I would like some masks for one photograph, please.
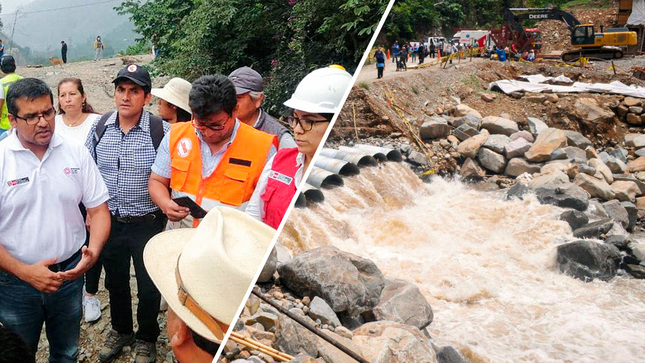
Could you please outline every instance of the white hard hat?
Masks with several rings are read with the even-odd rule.
[[[341,101],[345,92],[351,83],[352,75],[339,66],[332,66],[319,69],[313,71],[303,78],[290,98],[283,105],[293,109],[311,113],[336,113],[340,106]]]

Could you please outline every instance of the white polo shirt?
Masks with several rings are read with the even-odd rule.
[[[81,144],[67,141],[64,137],[55,133],[44,156],[41,161],[29,150],[23,147],[15,132],[0,143],[0,242],[13,257],[26,264],[31,264],[54,257],[60,262],[70,257],[83,246],[86,236],[85,224],[79,209],[79,203],[83,202],[87,208],[94,208],[107,201],[109,197],[108,191],[96,165],[85,147]]]

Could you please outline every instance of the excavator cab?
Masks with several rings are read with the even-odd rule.
[[[580,45],[595,45],[595,37],[594,26],[590,24],[586,24],[584,25],[580,25],[576,26],[571,36],[571,41],[573,46]]]

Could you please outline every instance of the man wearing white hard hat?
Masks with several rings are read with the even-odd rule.
[[[324,135],[333,117],[340,109],[342,99],[352,80],[352,75],[339,66],[331,66],[313,71],[303,78],[290,98],[284,104],[293,110],[293,114],[287,118],[292,129],[298,147],[281,149],[265,167],[247,207],[246,212],[255,218],[275,228],[279,226],[303,176],[321,142]]]
[[[168,339],[176,358],[183,363],[189,362],[193,363],[210,362],[229,327],[235,319],[237,310],[263,259],[275,232],[269,227],[238,210],[226,207],[216,207],[209,212],[197,228],[171,230],[158,234],[149,241],[144,252],[144,263],[152,280],[168,303]]]
[[[191,110],[189,106],[189,95],[191,88],[191,83],[179,77],[174,77],[162,88],[152,88],[151,94],[159,99],[157,115],[171,124],[178,122],[186,122],[191,120],[192,118]]]

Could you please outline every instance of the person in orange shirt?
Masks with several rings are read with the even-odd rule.
[[[255,129],[235,119],[234,114],[237,107],[236,90],[231,80],[222,75],[201,76],[193,83],[189,96],[189,105],[193,113],[193,121],[171,125],[171,130],[161,142],[148,184],[151,197],[171,222],[170,228],[196,227],[199,222],[189,215],[189,209],[176,203],[173,198],[187,196],[206,210],[222,205],[244,210],[266,163],[276,152],[278,143],[277,137]]]

